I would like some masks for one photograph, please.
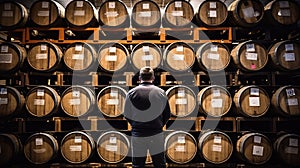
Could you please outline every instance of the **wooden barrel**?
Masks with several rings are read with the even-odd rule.
[[[22,145],[18,137],[12,134],[0,134],[0,166],[9,165],[10,165],[14,162],[15,164],[15,162],[22,150]]]
[[[189,87],[181,85],[176,85],[178,86],[174,86],[168,89],[166,92],[170,106],[171,114],[178,117],[184,117],[189,115],[194,112],[194,111],[196,107],[196,96],[192,89],[189,88]]]
[[[274,0],[270,2],[264,7],[266,17],[271,25],[278,25],[287,26],[297,24],[300,18],[300,12],[299,14],[300,7],[297,2],[290,0]]]
[[[52,135],[45,133],[36,133],[32,135],[26,140],[24,147],[24,150],[25,158],[30,162],[34,164],[42,164],[47,163],[56,157],[58,152],[58,148],[59,148],[57,140]]]
[[[134,47],[131,53],[131,63],[135,69],[141,69],[142,67],[149,66],[153,69],[157,68],[161,65],[162,61],[162,54],[160,48],[156,45],[152,43],[146,42],[144,42],[139,44]]]
[[[245,71],[257,71],[262,69],[267,65],[268,59],[267,51],[263,45],[257,42],[251,40],[239,44],[231,51],[231,55],[233,58],[235,64],[240,68]]]
[[[222,132],[218,131],[207,131],[209,132],[202,133],[200,136],[198,146],[200,153],[201,157],[203,158],[207,161],[214,164],[220,164],[225,162],[230,159],[231,156],[233,152],[233,144],[229,136],[226,134]]]
[[[25,48],[17,44],[11,43],[3,43],[1,44],[0,45],[0,72],[7,73],[13,73],[19,70],[22,66],[27,55]]]
[[[102,3],[99,9],[99,21],[101,26],[108,27],[129,27],[130,23],[130,20],[128,10],[126,4],[119,0],[110,0]]]
[[[107,43],[103,45],[102,45],[98,53],[98,62],[101,69],[108,72],[115,72],[123,69],[126,67],[128,60],[129,53],[127,48],[123,45],[119,43]]]
[[[63,54],[61,49],[56,45],[50,42],[41,42],[31,46],[28,53],[27,58],[28,63],[31,68],[37,71],[46,72],[54,71],[56,69],[60,62]]]
[[[194,17],[194,11],[193,7],[188,1],[182,0],[171,0],[166,6],[164,10],[163,21],[164,28],[165,27],[187,27],[191,25]]]
[[[30,19],[34,25],[41,26],[53,26],[62,25],[63,21],[62,21],[65,17],[65,8],[59,3],[54,0],[39,0],[32,4],[32,5],[30,8]]]
[[[239,26],[246,27],[252,27],[257,25],[262,21],[264,14],[264,7],[261,1],[259,0],[235,0],[228,6],[228,10],[230,14],[232,22],[233,23]]]
[[[195,156],[197,152],[197,143],[195,139],[190,133],[183,131],[175,131],[168,135],[165,139],[165,144],[166,156],[172,161],[179,164],[184,164],[190,162]]]
[[[26,108],[29,113],[34,116],[39,117],[43,117],[48,116],[54,113],[58,110],[60,102],[60,97],[56,91],[56,90],[47,86],[37,86],[33,88],[27,93],[26,100]]]
[[[189,45],[183,42],[175,42],[169,45],[168,45],[164,52],[163,56],[164,62],[166,65],[171,71],[182,72],[190,70],[194,64],[196,59],[195,54],[193,48]]]
[[[124,110],[125,100],[127,92],[126,90],[120,87],[116,86],[107,86],[100,91],[97,97],[98,104],[98,108],[103,115],[109,117],[117,117],[123,114]]]
[[[288,71],[292,70],[296,70],[300,69],[300,43],[293,41],[288,40],[284,41],[281,41],[274,44],[273,44],[269,50],[268,54],[271,58],[274,66],[280,70],[284,70]]]
[[[252,86],[246,86],[241,88],[234,96],[234,101],[237,111],[238,112],[247,117],[258,117],[262,116],[267,113],[268,110],[270,106],[270,99],[267,92],[262,88],[258,86],[250,85]]]
[[[300,142],[300,136],[295,134],[285,134],[287,135],[283,135],[278,138],[277,139],[274,144],[274,150],[282,161],[289,165],[297,167],[298,166],[299,168],[300,164]]]
[[[93,138],[89,135],[84,132],[80,131],[69,132],[62,140],[61,143],[61,153],[64,159],[68,162],[73,164],[77,164],[82,163],[88,160],[92,155],[95,148],[95,144]]]
[[[159,28],[161,24],[161,14],[159,6],[154,2],[151,0],[144,0],[136,3],[134,5],[132,9],[132,13],[131,17],[132,27],[141,28]]]
[[[205,0],[200,6],[196,15],[196,18],[199,25],[214,26],[219,26],[225,23],[228,17],[228,12],[227,7],[224,2],[223,2],[219,0]]]
[[[63,60],[68,69],[75,71],[86,71],[90,69],[93,65],[95,61],[96,57],[96,52],[94,48],[94,47],[89,44],[85,43],[77,42],[72,44],[65,50]]]
[[[231,58],[229,50],[227,46],[223,44],[219,43],[206,43],[202,45],[201,45],[197,51],[196,54],[196,56],[201,67],[206,70],[209,71],[218,71],[223,70],[228,67]]]
[[[20,3],[13,1],[8,1],[4,2],[1,2],[0,5],[0,12],[1,10],[0,19],[0,25],[1,29],[5,29],[9,30],[22,27],[27,23],[28,19],[28,10]]]
[[[130,143],[127,137],[123,133],[116,131],[110,131],[103,133],[99,138],[97,142],[97,150],[99,157],[103,160],[108,163],[118,163],[125,159],[129,151],[130,145]]]
[[[273,94],[271,102],[273,107],[274,107],[275,111],[284,116],[299,116],[300,114],[300,101],[299,103],[300,97],[300,88],[298,87],[294,87],[289,85],[287,86],[283,86],[276,90],[277,91]]]
[[[248,163],[256,165],[260,165],[266,163],[271,158],[272,154],[272,145],[269,139],[269,138],[262,134],[258,133],[247,133],[239,138],[236,144],[236,149],[238,156],[239,157],[244,161]]]
[[[209,86],[204,88],[198,93],[198,97],[199,111],[204,113],[207,115],[215,117],[219,117],[223,116],[228,113],[231,107],[232,103],[232,99],[230,94],[227,89],[221,86],[213,85],[214,86]]]
[[[25,99],[23,95],[16,89],[10,86],[0,86],[0,119],[4,119],[7,117],[15,116],[17,114],[23,109],[25,103]]]
[[[99,26],[98,17],[98,12],[94,5],[88,0],[72,0],[66,7],[66,20],[68,24],[72,27],[97,27]]]
[[[60,104],[63,111],[63,112],[69,116],[75,117],[79,117],[85,115],[89,113],[94,109],[95,101],[95,96],[91,89],[82,86],[76,85],[75,85],[68,88],[64,91],[62,95],[61,104]]]

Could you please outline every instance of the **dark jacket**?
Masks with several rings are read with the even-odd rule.
[[[129,91],[126,97],[124,113],[125,118],[127,119],[130,124],[132,128],[132,136],[151,136],[162,132],[162,129],[169,119],[170,117],[170,107],[168,102],[168,98],[166,95],[165,91],[151,83],[147,83],[145,82],[134,88]]]

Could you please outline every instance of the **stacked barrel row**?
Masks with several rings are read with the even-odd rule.
[[[249,163],[255,165],[261,165],[267,163],[274,154],[285,163],[294,166],[299,166],[300,144],[300,136],[295,134],[286,134],[276,137],[273,142],[268,136],[261,133],[247,133],[239,135],[236,141],[231,138],[228,134],[218,131],[202,131],[198,137],[184,131],[175,131],[169,133],[165,131],[165,145],[166,155],[173,163],[183,164],[191,162],[194,159],[198,159],[218,165],[227,162],[235,152],[241,163],[242,162]],[[81,131],[74,131],[63,135],[62,139],[58,140],[55,135],[43,132],[32,134],[22,143],[18,136],[11,134],[0,134],[0,142],[1,152],[0,165],[4,165],[11,162],[15,158],[22,155],[31,163],[36,165],[49,163],[55,159],[60,151],[61,155],[65,161],[74,164],[84,163],[92,158],[95,151],[101,160],[107,163],[118,163],[124,160],[130,153],[130,141],[126,134],[118,131],[107,131],[100,134],[97,138],[96,144],[92,134]]]
[[[26,24],[32,26],[50,27],[57,26],[84,27],[95,27],[99,26],[108,27],[129,27],[131,22],[132,27],[143,28],[150,28],[163,26],[166,27],[187,27],[193,24],[201,26],[206,26],[235,25],[245,27],[252,27],[258,25],[264,20],[266,24],[281,25],[287,26],[296,24],[300,17],[299,10],[299,4],[291,0],[274,0],[265,5],[260,0],[238,0],[228,4],[218,0],[213,0],[205,1],[197,6],[184,0],[171,0],[162,10],[155,1],[148,0],[137,2],[131,6],[127,6],[122,1],[116,0],[105,1],[101,3],[99,7],[87,0],[80,0],[70,1],[65,7],[56,1],[52,0],[48,1],[44,0],[35,1],[27,10],[21,3],[10,1],[0,3],[1,14],[0,23],[1,28],[7,29],[20,27]]]

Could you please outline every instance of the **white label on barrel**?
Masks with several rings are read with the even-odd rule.
[[[108,5],[110,9],[114,9],[116,6],[115,7],[115,2],[109,2],[109,5]]]
[[[107,55],[105,58],[106,61],[116,62],[117,60],[117,55]]]
[[[146,52],[150,52],[150,47],[148,46],[144,46],[142,47],[144,54]]]
[[[81,100],[79,99],[70,99],[69,102],[70,105],[80,105],[81,104]]]
[[[150,8],[150,4],[149,3],[145,3],[143,4],[142,5],[142,9],[149,9]]]
[[[114,47],[109,47],[109,53],[116,53],[116,49],[118,48]]]
[[[49,2],[42,2],[42,8],[49,8]]]
[[[43,90],[45,89],[37,89],[37,96],[44,96],[45,91]]]
[[[214,108],[222,108],[223,106],[223,99],[211,99],[211,107]]]
[[[257,96],[261,95],[260,94],[260,92],[259,88],[250,88],[250,95]]]
[[[290,89],[286,89],[286,93],[288,97],[295,96],[296,95],[295,92],[294,88],[288,88]]]
[[[76,44],[75,47],[75,51],[82,51],[83,47],[81,44]]]
[[[117,99],[108,99],[107,102],[108,105],[118,105],[119,104],[119,100]]]
[[[75,136],[74,139],[74,143],[82,143],[82,136]]]
[[[289,8],[290,6],[288,1],[279,1],[279,7],[282,8]]]
[[[175,1],[175,8],[181,8],[182,6],[182,1]]]
[[[38,146],[42,146],[43,144],[43,138],[36,138],[35,141],[35,145]]]
[[[288,106],[298,106],[298,99],[296,98],[290,98],[292,99],[287,99],[288,103]]]
[[[181,146],[176,146],[175,149],[176,152],[185,152],[186,150],[185,151],[185,146],[179,145]]]
[[[82,1],[77,1],[76,3],[76,7],[80,7],[79,8],[83,7],[83,3],[85,2]]]
[[[246,52],[246,59],[249,60],[257,61],[258,59],[258,54],[256,53],[252,53]]]
[[[285,51],[293,51],[294,49],[294,48],[293,44],[285,44]]]
[[[291,15],[291,13],[289,9],[282,9],[278,11],[278,16],[286,17],[290,17]]]
[[[219,60],[220,59],[220,55],[218,54],[217,54],[208,53],[208,57],[207,55],[208,59],[215,60]]]
[[[186,143],[185,142],[185,136],[178,136],[177,141],[177,143],[182,144]]]
[[[184,50],[184,46],[177,46],[176,49],[177,52],[183,52]]]
[[[219,89],[213,89],[213,97],[217,97],[221,96],[221,93]]]
[[[182,105],[188,104],[187,103],[187,99],[176,99],[176,100],[175,104]]]
[[[40,46],[40,50],[43,51],[47,51],[47,45],[45,44],[41,44]]]
[[[111,89],[110,94],[111,97],[118,97],[118,90],[116,89]]]
[[[7,88],[1,88],[0,91],[1,96],[2,95],[6,95],[7,93]]]
[[[70,149],[71,152],[81,152],[82,150],[82,146],[80,145],[70,145],[69,149]]]
[[[1,48],[1,53],[7,53],[9,48],[7,45],[2,45]]]
[[[254,13],[254,8],[253,7],[250,7],[246,8],[242,9],[242,11],[245,19],[246,18],[250,18],[254,17],[255,11]]]
[[[83,10],[75,10],[74,12],[74,16],[85,16],[85,11]]]
[[[252,154],[256,156],[263,156],[264,147],[262,146],[258,146],[254,145],[253,147],[253,151]]]
[[[37,60],[46,59],[48,58],[48,54],[36,54],[36,58]]]
[[[144,12],[139,12],[139,17],[151,17],[152,15],[151,16],[151,11],[146,11]]]
[[[246,51],[249,52],[255,52],[255,45],[253,44],[246,44]]]
[[[118,150],[118,146],[116,145],[106,145],[105,148],[106,150],[112,152],[116,152]]]
[[[182,54],[174,54],[173,56],[173,60],[182,61],[184,60],[184,55]]]
[[[142,55],[142,60],[145,61],[149,61],[153,60],[153,55],[144,55],[143,57]]]
[[[210,15],[207,15],[211,18],[216,18],[217,16],[217,11],[215,10],[210,10],[208,14]]]
[[[76,98],[80,97],[80,91],[72,91],[72,97]]]
[[[43,99],[34,99],[34,105],[39,106],[44,106],[45,104],[45,100]]]
[[[249,106],[252,107],[259,107],[260,105],[260,98],[258,97],[249,97]]]
[[[4,10],[11,10],[11,3],[5,3],[4,6]]]
[[[298,153],[299,149],[294,147],[286,147],[285,149],[285,153],[290,154],[298,155]]]
[[[217,7],[217,3],[215,2],[210,2],[209,4],[209,8],[214,9],[218,8]]]
[[[260,136],[254,136],[254,143],[256,143],[260,144],[262,139]]]
[[[0,98],[0,105],[4,104],[3,105],[9,104],[8,103],[8,98]]]
[[[73,60],[83,60],[84,58],[84,54],[73,54],[72,57]]]
[[[13,17],[13,11],[3,11],[2,13],[2,17]]]
[[[117,142],[117,137],[110,137],[109,139],[109,143],[114,144],[118,143]]]
[[[293,138],[289,138],[289,146],[298,147],[298,139]]]
[[[48,17],[49,15],[49,11],[38,11],[38,12],[37,16],[42,17]]]
[[[177,96],[180,97],[185,97],[185,90],[178,90]]]
[[[117,17],[119,15],[117,11],[112,11],[110,12],[106,12],[105,14],[107,18],[110,17]]]
[[[222,152],[222,146],[220,145],[212,145],[212,151],[215,152]]]
[[[220,136],[214,136],[214,143],[219,144],[221,144],[222,140],[222,137]]]
[[[291,62],[295,61],[295,54],[293,53],[285,53],[284,55],[286,63],[287,62]]]
[[[0,54],[0,63],[4,63],[8,64],[12,63],[12,54],[11,53],[9,54]]]
[[[177,17],[183,17],[184,15],[183,11],[172,11],[172,16]]]
[[[215,52],[219,51],[218,50],[218,45],[210,45],[210,51]]]

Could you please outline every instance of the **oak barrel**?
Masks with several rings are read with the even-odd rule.
[[[275,111],[284,116],[299,116],[300,114],[300,101],[299,103],[300,97],[300,88],[289,85],[287,86],[283,86],[277,89],[273,94],[271,102],[273,107],[275,110]]]
[[[245,116],[248,117],[258,117],[262,116],[266,114],[270,106],[270,99],[267,92],[262,88],[258,86],[252,85],[250,86],[245,86],[238,90],[238,91],[234,96],[234,102],[238,113],[240,113]]]
[[[65,10],[66,16],[66,20],[68,24],[72,27],[80,28],[85,27],[97,27],[99,26],[98,17],[98,12],[96,8],[93,3],[88,0],[73,0],[67,5]]]
[[[228,90],[225,88],[221,86],[213,85],[214,86],[209,86],[204,88],[198,93],[198,97],[199,111],[204,113],[207,115],[215,117],[219,117],[223,116],[228,113],[231,107],[232,103],[232,99],[230,94]]]
[[[6,42],[0,44],[0,72],[7,73],[13,73],[19,70],[23,65],[24,61],[27,56],[27,52],[26,52],[25,48],[17,44]]]
[[[26,140],[26,141],[24,145],[24,150],[25,158],[30,162],[34,164],[42,164],[47,163],[56,157],[59,149],[58,143],[56,139],[56,138],[49,134],[45,133],[36,133],[32,135]]]
[[[194,11],[193,7],[188,1],[182,0],[171,0],[166,6],[164,10],[163,21],[163,26],[166,27],[186,27],[191,26],[194,16]]]
[[[99,9],[99,21],[101,26],[106,27],[129,27],[130,23],[130,19],[128,11],[126,4],[119,0],[107,0],[109,1],[104,1],[101,5]]]
[[[39,26],[53,26],[60,26],[63,24],[63,20],[65,17],[65,8],[58,2],[54,0],[40,0],[33,3],[30,8],[30,19],[34,25]]]
[[[249,40],[250,41],[243,42],[234,47],[235,48],[231,51],[231,55],[235,64],[240,68],[245,71],[258,71],[262,69],[267,65],[268,59],[267,51],[263,45],[255,41]]]
[[[47,86],[36,86],[28,91],[26,98],[26,108],[28,112],[32,115],[36,117],[43,117],[51,115],[56,112],[57,112],[58,108],[59,108],[60,100],[61,99],[56,90]]]
[[[244,27],[252,27],[258,25],[262,20],[264,16],[264,7],[261,1],[259,0],[235,0],[228,6],[228,10],[233,24]]]
[[[198,11],[196,15],[196,18],[199,25],[215,26],[219,26],[223,24],[227,21],[228,16],[228,12],[227,7],[224,2],[223,2],[219,0],[206,0],[199,6]]]
[[[127,92],[126,90],[118,86],[108,86],[100,90],[97,96],[98,106],[98,108],[103,115],[109,117],[117,117],[123,114],[124,110],[125,100]]]
[[[219,71],[223,70],[228,67],[229,64],[231,59],[230,52],[227,46],[223,44],[213,42],[215,43],[206,43],[200,46],[196,53],[196,56],[200,65],[204,70],[211,71]]]
[[[148,42],[144,42],[139,44],[134,47],[131,53],[131,63],[135,69],[141,69],[142,67],[149,66],[153,69],[157,68],[161,65],[162,61],[162,54],[160,48],[156,45],[152,43]]]
[[[168,89],[166,92],[170,106],[171,114],[178,117],[184,117],[189,115],[194,112],[194,111],[196,107],[196,96],[192,89],[186,86],[180,85],[176,85],[178,86],[174,86]]]
[[[281,160],[287,164],[292,166],[299,167],[300,165],[300,159],[299,161],[300,155],[300,136],[296,134],[286,134],[277,138],[277,139],[274,144],[274,150]]]
[[[23,148],[20,140],[16,135],[10,134],[0,134],[0,166],[9,165],[10,165],[14,162],[16,162],[16,160],[20,154]]]
[[[0,119],[4,119],[7,117],[15,116],[17,114],[23,109],[25,103],[25,99],[23,95],[17,89],[10,86],[0,86]]]
[[[75,71],[86,71],[90,69],[93,65],[95,61],[96,57],[96,52],[94,48],[94,47],[89,44],[80,42],[77,42],[72,44],[65,50],[63,60],[68,69]]]
[[[95,96],[92,90],[86,87],[81,86],[77,85],[73,85],[65,90],[62,95],[61,104],[61,108],[66,115],[74,117],[79,117],[85,115],[89,113],[94,109],[95,101]]]
[[[61,153],[64,159],[68,162],[73,164],[77,164],[82,163],[88,160],[93,154],[94,148],[95,150],[95,145],[94,141],[92,137],[86,133],[81,131],[73,131],[64,136],[63,140],[62,138],[60,149],[61,149]]]
[[[128,62],[129,53],[127,48],[123,45],[119,43],[106,43],[100,47],[100,49],[98,53],[98,62],[101,69],[108,72],[115,72],[121,70],[125,68]]]
[[[166,64],[167,68],[168,68],[172,71],[178,72],[182,72],[190,70],[194,64],[196,59],[194,51],[192,47],[186,43],[182,42],[176,42],[169,44],[166,48],[163,54],[164,63]]]
[[[118,163],[125,159],[129,151],[130,145],[129,139],[126,136],[126,135],[120,132],[116,131],[109,131],[104,133],[99,137],[99,138],[97,142],[97,150],[99,157],[103,160],[108,163]]]
[[[270,57],[272,61],[274,66],[280,70],[290,71],[291,70],[296,70],[300,69],[300,43],[295,41],[285,40],[287,41],[280,41],[276,43],[273,44],[270,48],[268,52],[268,54]]]
[[[143,1],[136,2],[132,8],[132,12],[131,17],[132,27],[137,28],[159,28],[161,24],[161,14],[159,6],[153,1],[151,0],[143,0]]]
[[[206,160],[207,161],[214,164],[220,164],[225,162],[230,159],[231,156],[233,152],[233,144],[230,137],[226,134],[222,132],[218,131],[208,131],[201,134],[199,140],[198,147],[200,152],[200,156]]]
[[[57,68],[60,63],[63,53],[59,46],[50,42],[45,42],[47,41],[43,42],[42,42],[32,45],[28,51],[27,60],[28,63],[31,68],[37,71],[44,72],[48,72],[53,71]]]
[[[197,143],[195,139],[190,133],[183,131],[177,131],[170,133],[165,139],[165,144],[166,156],[172,161],[179,164],[184,164],[189,162],[192,161],[195,156],[197,152]]]
[[[262,134],[258,133],[247,133],[239,138],[236,144],[236,149],[238,157],[244,161],[248,163],[256,165],[260,165],[265,163],[269,161],[272,155],[272,145],[269,139],[269,138]]]
[[[4,2],[0,2],[0,9],[1,13],[0,14],[0,25],[1,29],[5,29],[9,30],[13,29],[20,28],[26,25],[27,22],[29,17],[27,8],[22,5],[21,3],[13,1],[8,1]]]

